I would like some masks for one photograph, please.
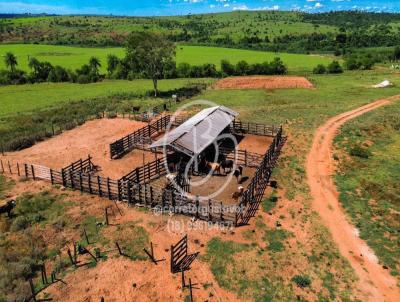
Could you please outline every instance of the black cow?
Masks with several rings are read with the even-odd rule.
[[[9,218],[10,216],[11,218],[11,214],[12,210],[16,207],[16,201],[14,200],[9,200],[5,205],[1,206],[0,207],[0,214],[7,213]]]
[[[234,171],[234,175],[236,178],[237,179],[237,183],[239,184],[242,178],[243,172],[243,168],[242,166],[238,166],[238,168]]]
[[[231,172],[233,168],[234,164],[234,161],[230,160],[225,160],[221,162],[221,166],[225,173],[226,175],[226,169],[229,169],[229,172]]]

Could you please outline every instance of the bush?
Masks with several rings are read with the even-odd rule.
[[[334,61],[328,65],[328,73],[332,74],[336,74],[343,73],[343,70],[341,66],[338,61]]]
[[[313,73],[316,74],[325,74],[327,71],[326,67],[324,65],[320,64],[318,65],[313,69]]]
[[[107,118],[112,119],[117,117],[117,113],[115,112],[108,112],[107,114]]]
[[[90,79],[88,75],[87,75],[82,74],[78,76],[77,79],[77,83],[81,84],[85,84],[90,83]]]
[[[191,68],[190,64],[186,63],[180,63],[177,67],[177,74],[178,78],[189,78],[191,74]]]
[[[15,218],[12,224],[10,229],[12,232],[16,232],[27,228],[29,225],[30,224],[26,217],[22,216],[19,216]]]
[[[371,55],[367,54],[359,56],[360,55],[350,55],[350,56],[346,58],[345,65],[348,70],[359,70],[357,69],[370,70],[374,66],[375,62]]]
[[[246,75],[250,72],[250,68],[251,69],[249,65],[246,61],[242,60],[237,63],[235,68],[236,72],[236,75]]]
[[[235,73],[235,66],[230,63],[230,62],[226,60],[222,60],[221,63],[221,68],[222,72],[226,74],[227,75],[234,75]]]
[[[310,286],[311,284],[311,279],[306,275],[297,275],[292,278],[292,281],[297,284],[300,288],[305,288]]]
[[[361,158],[368,159],[372,154],[369,150],[365,148],[358,145],[355,145],[350,151],[350,155],[353,156]]]

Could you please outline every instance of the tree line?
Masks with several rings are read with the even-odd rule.
[[[46,82],[71,82],[84,84],[99,81],[105,78],[116,79],[152,79],[156,96],[157,94],[158,79],[187,78],[203,78],[208,77],[219,78],[229,76],[260,75],[282,75],[287,73],[287,67],[279,57],[269,62],[250,64],[243,60],[234,65],[223,59],[219,71],[215,64],[192,65],[185,63],[176,64],[176,45],[161,35],[148,32],[134,32],[128,37],[125,49],[127,54],[121,59],[111,53],[107,58],[107,75],[100,74],[101,61],[95,57],[91,57],[88,63],[74,71],[66,69],[60,66],[54,66],[48,62],[42,62],[34,58],[30,58],[29,63],[30,73],[17,69],[18,63],[16,56],[10,52],[5,55],[4,60],[8,70],[0,70],[0,84],[17,84]]]
[[[80,68],[74,71],[65,69],[64,67],[58,66],[54,66],[50,63],[45,61],[40,61],[33,57],[29,59],[28,65],[32,72],[28,73],[17,68],[18,64],[16,56],[13,53],[9,52],[4,55],[4,62],[8,70],[0,70],[0,85],[35,83],[46,82],[53,82],[55,83],[60,82],[89,83],[99,81],[104,78],[99,71],[101,64],[99,59],[95,57],[91,57],[87,65],[86,63]]]

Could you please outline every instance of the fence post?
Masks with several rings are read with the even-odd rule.
[[[33,180],[36,180],[35,176],[34,167],[35,166],[31,165],[31,168]]]
[[[10,174],[12,174],[12,171],[10,162],[8,159],[8,165]]]
[[[199,214],[200,208],[199,201],[199,197],[200,196],[196,195],[196,218],[199,219]]]
[[[102,197],[101,183],[100,176],[97,177],[98,188],[99,196]]]
[[[80,182],[80,189],[82,193],[83,191],[83,184],[82,173],[79,174],[80,178],[79,180]]]
[[[75,189],[74,188],[74,183],[72,170],[70,170],[69,174],[70,174],[71,188]]]
[[[89,193],[92,194],[91,180],[91,176],[92,175],[88,174],[88,181]]]
[[[247,150],[248,149],[244,150],[245,154],[245,165],[247,168]]]
[[[17,163],[17,171],[19,177],[20,175],[20,169],[18,161]]]
[[[121,183],[122,183],[119,179],[117,185],[118,183],[118,200],[121,201],[122,201],[121,190]]]
[[[54,170],[50,169],[50,174],[51,184],[54,185],[53,171]]]
[[[108,198],[111,200],[110,184],[110,179],[111,178],[107,177],[107,184]]]
[[[131,181],[128,181],[127,184],[127,191],[128,205],[130,205],[132,201],[131,194],[132,190],[131,189]],[[139,189],[140,191],[140,186]]]
[[[1,167],[2,169],[2,173],[6,172],[4,170],[3,162],[0,158]]]
[[[211,203],[211,199],[209,199],[208,202],[208,221],[212,221],[212,214]]]
[[[28,179],[28,168],[27,164],[24,164],[25,174],[26,179]]]
[[[61,170],[62,182],[63,186],[66,187],[66,184],[65,173],[64,169]]]

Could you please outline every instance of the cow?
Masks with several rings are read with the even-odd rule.
[[[243,186],[239,186],[237,191],[232,194],[232,198],[236,200],[237,200],[242,196],[244,192],[244,188]]]
[[[225,175],[226,173],[226,169],[229,169],[229,172],[231,172],[233,168],[234,165],[234,161],[230,160],[225,160],[221,162],[221,167],[224,171]]]
[[[212,173],[213,175],[216,171],[217,172],[219,176],[221,173],[221,165],[218,163],[207,162],[207,166]]]
[[[10,200],[5,204],[1,206],[0,207],[0,214],[7,213],[9,218],[11,218],[11,214],[12,210],[16,207],[16,201],[14,200]]]
[[[234,176],[236,177],[237,181],[238,185],[239,184],[242,178],[243,174],[243,168],[242,166],[238,166],[236,170],[234,172]]]

